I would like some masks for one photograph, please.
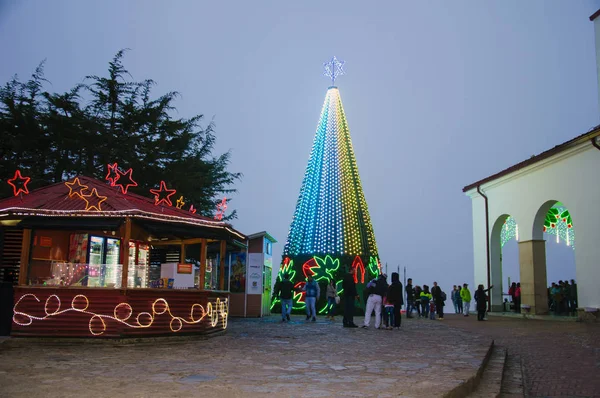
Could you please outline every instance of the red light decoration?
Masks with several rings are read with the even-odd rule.
[[[360,269],[361,273],[361,283],[364,283],[365,279],[365,267],[360,256],[356,256],[352,264],[352,269],[355,269],[354,278],[354,282],[358,284],[358,272]]]
[[[185,203],[183,200],[183,196],[179,196],[181,197],[176,201],[176,207],[179,209],[181,209]]]
[[[79,178],[77,177],[72,181],[74,182],[65,182],[65,184],[69,189],[69,193],[68,195],[70,198],[76,195],[80,197],[80,199],[83,195],[83,191],[87,190],[89,186],[81,184]]]
[[[165,182],[161,181],[160,185],[160,189],[150,189],[150,192],[155,195],[155,205],[158,205],[162,203],[169,205],[167,206],[172,206],[172,201],[171,203],[170,197],[176,193],[176,190],[172,189],[168,189]],[[166,193],[165,197],[161,197],[162,193]]]
[[[215,217],[216,220],[222,220],[223,217],[226,209],[227,209],[227,199],[228,198],[224,197],[221,202],[217,204],[217,211]]]
[[[108,169],[108,172],[105,178],[105,179],[109,181],[111,186],[115,186],[115,185],[117,181],[120,177],[118,170],[118,166],[116,162],[115,163],[107,165]]]
[[[195,209],[193,205],[194,204],[190,205],[189,211],[193,214],[196,214],[197,210],[198,209]]]
[[[114,165],[116,169],[117,176],[111,184],[111,186],[119,186],[123,194],[127,194],[128,188],[138,186],[137,182],[132,179],[132,168],[130,168],[125,172],[120,171],[116,166],[116,162]],[[110,164],[109,167],[110,169]],[[108,175],[107,178],[108,180]]]
[[[86,202],[86,211],[90,211],[93,209],[97,211],[102,211],[101,207],[101,203],[107,200],[107,197],[98,195],[97,189],[93,188],[90,195],[80,195],[82,199]]]
[[[16,170],[13,178],[8,180],[8,184],[12,186],[13,190],[14,196],[18,196],[21,193],[25,194],[29,194],[29,191],[26,185],[30,182],[31,178],[22,176],[20,170]]]
[[[302,281],[297,283],[294,286],[295,294],[294,292],[294,297],[295,299],[298,295],[301,297],[297,298],[297,303],[300,303],[305,304],[306,291],[301,291],[307,283],[304,281]]]
[[[313,269],[315,268],[319,268],[319,266],[314,257],[305,262],[302,267],[302,271],[305,276],[305,277],[312,276],[314,277],[317,272]]]

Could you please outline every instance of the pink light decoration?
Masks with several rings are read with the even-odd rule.
[[[221,202],[217,204],[216,209],[217,207],[217,211],[215,217],[216,220],[222,220],[223,217],[226,209],[227,209],[227,199],[228,198],[224,197]]]

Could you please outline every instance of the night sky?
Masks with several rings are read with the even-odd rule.
[[[121,48],[131,48],[123,61],[135,80],[155,79],[155,95],[178,90],[182,97],[175,102],[180,118],[201,114],[216,122],[217,153],[232,149],[231,170],[245,174],[229,204],[239,212],[233,226],[247,234],[265,230],[280,241],[274,248],[274,264],[278,263],[295,207],[329,80],[322,75],[322,64],[334,55],[345,62],[346,73],[338,82],[382,262],[391,271],[405,266],[416,284],[439,282],[446,291],[454,284],[473,281],[471,200],[462,193],[463,187],[587,131],[599,122],[593,23],[587,18],[600,8],[600,0],[417,1],[394,1],[370,3],[362,1],[297,2],[265,1],[210,2],[206,1],[0,1],[0,84],[16,73],[25,81],[41,60],[46,59],[46,78],[53,83],[45,89],[59,93],[83,81],[85,75],[105,75],[109,61]],[[562,244],[548,243],[548,275],[549,281],[575,277],[573,250]],[[517,278],[517,244],[513,240],[504,247],[504,275]]]

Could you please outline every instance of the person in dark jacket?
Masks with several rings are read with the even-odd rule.
[[[354,280],[356,269],[351,267],[347,274],[344,277],[342,285],[343,289],[344,299],[344,310],[343,327],[348,327],[355,328],[359,326],[353,322],[353,318],[355,305],[354,306],[355,300],[359,299],[358,293],[356,289],[355,280]]]
[[[406,317],[408,318],[412,318],[412,312],[415,307],[415,291],[412,285],[412,278],[407,278],[406,293],[407,302],[406,311]]]
[[[294,285],[289,279],[289,276],[286,272],[283,276],[283,280],[277,285],[276,296],[280,298],[281,304],[281,308],[282,322],[289,321],[293,303]]]
[[[397,272],[393,272],[391,276],[391,284],[388,289],[387,296],[387,302],[394,305],[394,314],[393,318],[394,322],[394,325],[389,325],[399,329],[401,325],[401,308],[404,303],[403,294],[403,290],[402,285],[399,279],[399,275]]]
[[[441,288],[438,286],[437,282],[434,281],[433,286],[431,289],[431,293],[433,300],[435,304],[436,310],[438,314],[438,318],[439,320],[443,320],[444,319],[444,315],[443,308],[445,303],[443,297]]]
[[[484,285],[480,284],[474,296],[476,302],[476,306],[478,315],[477,321],[484,321],[485,315],[487,304],[487,300],[488,298],[484,289]]]
[[[421,316],[421,302],[420,297],[422,290],[421,286],[417,285],[414,289],[415,295],[415,307],[417,311],[419,319]]]

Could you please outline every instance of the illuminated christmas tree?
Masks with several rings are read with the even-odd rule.
[[[374,233],[360,179],[349,130],[339,91],[335,84],[335,79],[340,75],[344,74],[343,63],[334,58],[325,64],[325,75],[331,78],[332,84],[327,91],[306,170],[283,254],[278,281],[286,271],[297,287],[302,287],[309,274],[321,283],[329,283],[332,279],[337,282],[340,289],[344,272],[351,267],[358,269],[354,280],[360,284],[380,273],[380,265]],[[294,299],[294,309],[300,309],[304,307],[303,295],[297,295]],[[325,312],[324,300],[318,304],[319,313]],[[274,299],[273,306],[278,302]]]

